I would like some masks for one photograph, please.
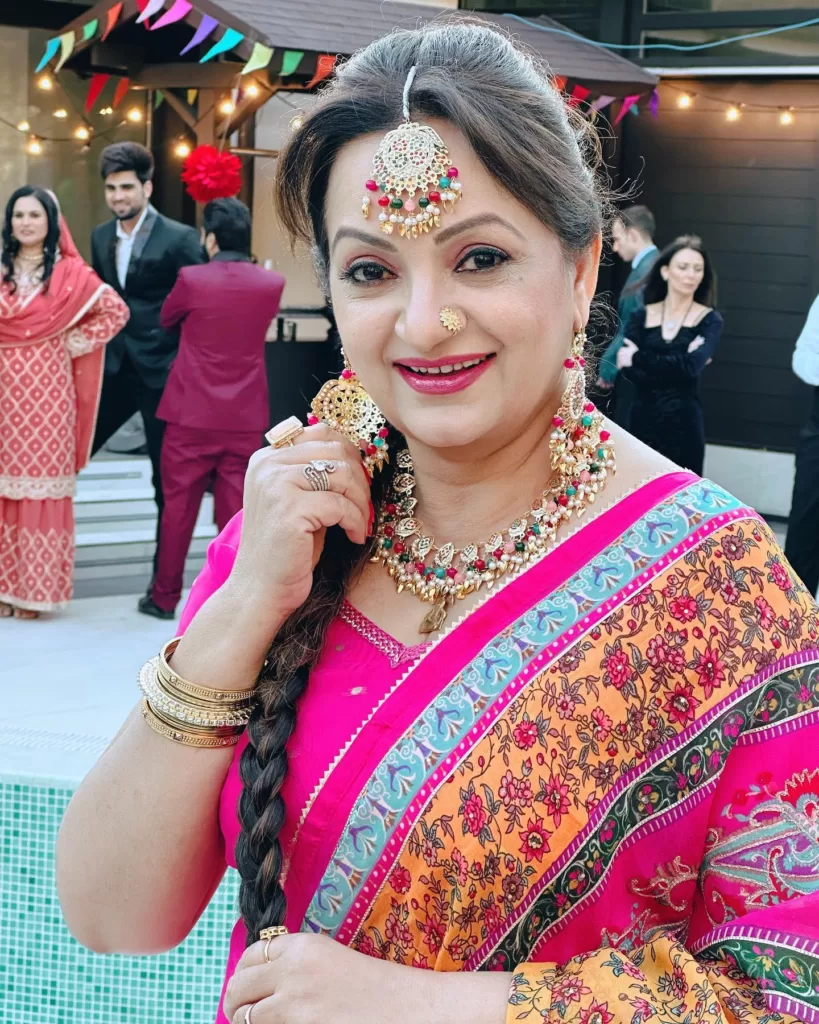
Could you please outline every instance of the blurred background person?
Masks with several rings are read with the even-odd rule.
[[[251,218],[247,205],[232,197],[210,201],[204,209],[203,241],[210,260],[207,265],[183,268],[161,311],[161,325],[167,331],[181,323],[180,344],[157,415],[166,423],[161,460],[164,503],[156,574],[151,592],[138,602],[141,613],[171,619],[182,592],[185,562],[203,495],[210,486],[214,497],[215,520],[220,532],[242,507],[244,477],[250,457],[261,445],[263,431],[270,425],[264,339],[278,312],[285,281],[282,275],[254,264],[250,258]]]
[[[658,254],[658,249],[654,241],[656,222],[652,212],[646,205],[633,205],[619,212],[613,221],[611,231],[613,252],[631,268],[618,299],[618,326],[614,336],[600,359],[598,386],[608,406],[608,413],[621,425],[627,428],[629,412],[634,391],[628,370],[619,373],[616,360],[617,354],[623,342],[626,326],[634,314],[643,308],[643,286]]]
[[[52,194],[26,185],[13,193],[6,207],[2,233],[2,279],[0,283],[0,617],[37,618],[40,612],[65,608],[72,595],[75,540],[73,506],[77,472],[88,462],[101,390],[104,346],[128,321],[128,307],[80,257]]]
[[[785,552],[794,569],[814,596],[819,588],[819,296],[813,302],[793,355],[792,366],[794,373],[814,390],[813,408],[808,421],[801,433],[796,455],[796,470]]]
[[[156,415],[171,364],[179,346],[179,331],[162,329],[159,313],[182,267],[203,262],[204,257],[196,230],[162,215],[150,203],[153,187],[154,160],[150,150],[135,142],[122,142],[106,146],[100,157],[100,171],[104,184],[106,202],[114,217],[93,230],[91,240],[92,260],[95,271],[125,299],[131,314],[127,326],[108,347],[100,408],[93,446],[94,453],[136,412],[141,412],[157,507],[157,540],[160,531],[163,502],[160,467],[160,456],[164,424]]]
[[[699,376],[712,358],[723,329],[723,317],[711,307],[714,279],[711,264],[700,239],[694,236],[682,236],[669,245],[657,256],[644,288],[645,308],[634,313],[626,326],[624,341],[617,354],[618,369],[629,368],[635,390],[628,427],[635,436],[682,467],[702,475],[705,450],[704,418],[699,393]]]

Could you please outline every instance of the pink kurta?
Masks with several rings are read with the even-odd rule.
[[[26,610],[47,611],[65,607],[72,595],[74,554],[74,520],[72,503],[78,469],[87,462],[96,414],[103,346],[127,322],[128,309],[112,289],[102,285],[88,309],[74,325],[45,341],[0,346],[0,600]],[[40,287],[22,284],[13,295],[5,285],[0,286],[0,315],[13,317],[39,298]]]

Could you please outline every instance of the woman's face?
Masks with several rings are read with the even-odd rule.
[[[681,294],[688,297],[692,297],[704,279],[704,259],[702,254],[693,249],[685,248],[675,253],[667,266],[661,269],[662,274],[669,287]]]
[[[48,231],[48,223],[46,211],[42,204],[33,196],[25,196],[16,200],[12,214],[12,234],[24,246],[33,246],[42,245],[46,238]]]
[[[545,424],[554,412],[574,331],[585,325],[595,287],[600,241],[579,259],[568,262],[554,233],[500,186],[482,166],[462,135],[446,122],[429,121],[445,141],[465,196],[451,213],[442,215],[440,227],[415,239],[383,234],[377,219],[380,210],[374,203],[368,220],[361,215],[361,201],[381,136],[365,136],[344,147],[337,158],[330,177],[326,215],[330,252],[331,299],[346,354],[365,387],[389,421],[410,438],[430,447],[488,453],[499,449],[541,417]],[[442,307],[454,308],[466,327],[455,336],[439,320]],[[479,365],[447,373],[444,368],[466,363]]]

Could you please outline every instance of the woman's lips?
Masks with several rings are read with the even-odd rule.
[[[454,357],[448,362],[441,361],[433,362],[423,360],[412,365],[423,367],[428,372],[415,372],[407,366],[397,363],[395,364],[398,371],[407,384],[418,393],[430,395],[444,395],[459,392],[472,385],[491,365],[493,355],[481,356]],[[461,363],[474,363],[459,369],[454,369],[448,372],[440,372],[442,367],[457,365]],[[481,360],[476,365],[473,361],[477,359]]]

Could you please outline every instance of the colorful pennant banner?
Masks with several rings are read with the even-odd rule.
[[[193,5],[187,0],[175,0],[174,5],[151,26],[152,30],[160,29],[183,19],[193,10]]]
[[[614,125],[619,124],[623,118],[640,98],[640,94],[635,94],[624,97],[620,110],[614,122]]]
[[[591,105],[591,109],[596,112],[600,112],[612,103],[616,97],[608,95],[600,95]]]
[[[658,114],[660,99],[659,89],[655,88],[652,93],[649,103],[649,110],[653,117],[657,118]]]
[[[228,52],[244,40],[244,34],[232,28],[228,28],[220,40],[212,45],[206,54],[200,59],[200,63],[204,63],[210,60],[214,57],[222,53]]]
[[[180,52],[180,56],[185,54],[199,45],[207,39],[215,30],[219,24],[217,20],[208,15],[204,15],[199,25],[190,41]]]
[[[75,33],[71,31],[61,35],[59,38],[61,49],[61,55],[55,67],[55,74],[59,72],[73,51],[75,43]]]
[[[299,67],[305,55],[303,51],[286,50],[283,56],[280,74],[283,77],[293,74]]]
[[[60,46],[60,37],[55,37],[47,41],[46,47],[43,55],[35,70],[35,74],[41,72],[55,55]]]
[[[553,80],[554,87],[558,92],[562,92],[565,88],[568,79],[564,76],[556,76]]]
[[[99,25],[99,19],[92,19],[83,26],[82,42],[87,42],[95,36]]]
[[[198,89],[192,88],[187,90],[186,95],[187,104],[192,108],[196,102],[198,94]]]
[[[306,87],[310,88],[330,75],[337,61],[337,55],[325,54],[321,54],[318,56],[315,74]]]
[[[241,74],[244,75],[254,71],[262,69],[268,66],[273,56],[274,50],[260,42],[256,42],[250,57],[242,69]]]
[[[113,109],[117,108],[127,94],[130,88],[130,80],[126,77],[119,80],[117,85],[112,102]]]
[[[591,91],[590,89],[579,84],[576,84],[572,90],[568,103],[572,106],[577,106],[582,102],[590,95]]]
[[[123,2],[118,2],[107,11],[106,26],[101,37],[102,42],[106,39],[117,23],[121,14],[123,6]]]
[[[89,113],[101,94],[110,77],[108,73],[95,73],[90,80],[85,103],[85,112]]]

